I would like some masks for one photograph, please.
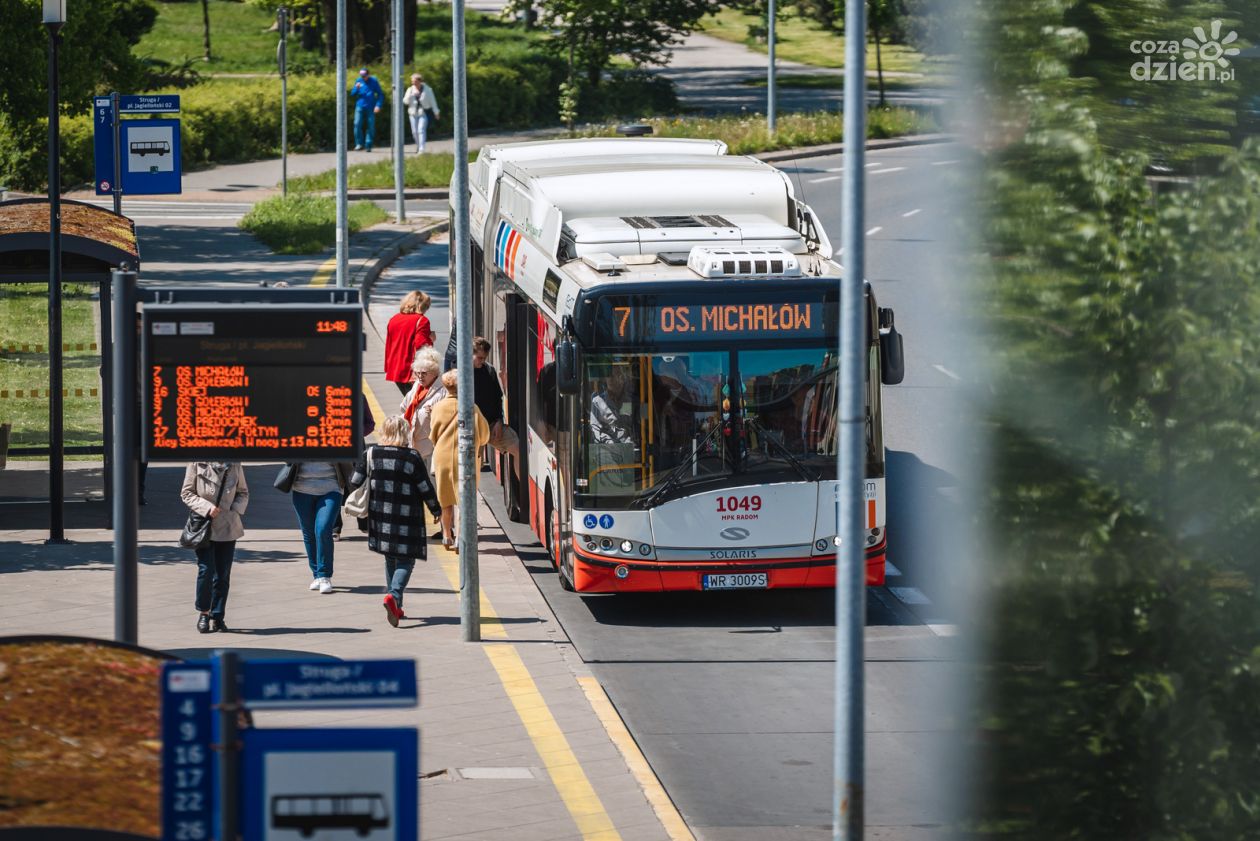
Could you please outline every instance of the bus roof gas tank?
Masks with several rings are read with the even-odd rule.
[[[710,278],[760,276],[773,277],[800,277],[802,273],[797,257],[786,249],[772,247],[740,248],[698,246],[690,250],[687,267],[702,277]]]

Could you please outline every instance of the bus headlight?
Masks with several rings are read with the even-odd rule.
[[[634,547],[632,542],[629,540],[622,540],[619,547],[622,552],[628,554],[632,552]]]
[[[648,556],[652,554],[652,549],[651,545],[646,544],[642,544],[639,548],[640,554],[644,556]]]
[[[610,551],[613,547],[613,542],[611,538],[606,537],[600,540],[600,547],[606,551]]]

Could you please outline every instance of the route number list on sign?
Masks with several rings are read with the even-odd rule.
[[[243,306],[149,305],[143,310],[144,456],[151,461],[231,460],[235,461],[353,460],[357,455],[361,438],[361,310],[355,306]]]

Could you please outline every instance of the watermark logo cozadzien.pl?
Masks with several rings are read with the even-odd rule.
[[[1187,37],[1179,42],[1175,40],[1134,40],[1130,45],[1130,52],[1144,57],[1131,65],[1131,77],[1137,81],[1234,81],[1235,73],[1227,56],[1237,56],[1240,48],[1228,46],[1239,38],[1234,30],[1221,37],[1222,21],[1214,20],[1210,28],[1210,35],[1201,27],[1194,27],[1195,38]]]

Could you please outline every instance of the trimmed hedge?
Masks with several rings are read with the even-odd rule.
[[[277,79],[236,79],[215,79],[181,92],[181,129],[182,161],[185,169],[204,164],[238,162],[278,156],[280,137],[280,86]],[[556,123],[557,97],[549,62],[539,59],[540,77],[503,65],[475,62],[468,65],[469,127],[472,131],[494,127],[521,127]],[[334,74],[290,77],[288,103],[290,151],[307,152],[335,147],[336,80]],[[0,182],[19,190],[42,191],[46,182],[46,121],[16,127],[0,118]],[[61,118],[63,187],[70,188],[93,181],[93,155],[91,114]],[[437,60],[432,66],[421,70],[438,91],[449,90],[450,67]],[[389,108],[385,108],[376,118],[376,138],[386,141],[390,135]],[[436,126],[438,136],[449,134],[450,106],[448,97],[439,100],[444,118]]]

